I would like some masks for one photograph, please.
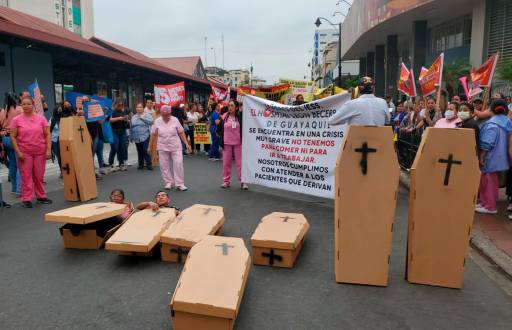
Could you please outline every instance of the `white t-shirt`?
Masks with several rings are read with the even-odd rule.
[[[358,98],[347,102],[341,106],[334,115],[329,118],[329,125],[333,126],[347,124],[351,125],[376,126],[382,126],[390,122],[390,115],[387,102],[383,99],[375,97],[373,94],[363,94]]]
[[[187,119],[192,125],[197,123],[199,119],[199,114],[197,112],[191,113],[193,112],[187,112]]]

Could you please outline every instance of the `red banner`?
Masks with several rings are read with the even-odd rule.
[[[159,108],[164,105],[173,106],[177,106],[181,103],[185,103],[186,99],[185,90],[185,85],[183,81],[179,83],[170,85],[154,85],[155,99],[156,104]]]
[[[422,68],[421,73],[420,71],[419,81],[423,96],[425,97],[435,93],[438,87],[441,85],[444,60],[444,53],[441,53],[438,58],[437,58],[429,69]]]
[[[230,97],[230,87],[229,85],[227,90],[211,85],[211,95],[210,97],[214,99],[215,102],[220,103],[226,103],[229,101]]]
[[[409,97],[416,97],[417,93],[416,91],[416,87],[413,73],[412,69],[408,70],[405,64],[403,62],[401,65],[400,75],[398,85],[398,90],[400,91]]]
[[[482,88],[489,87],[491,85],[496,65],[498,61],[498,52],[489,58],[483,65],[476,69],[476,70],[472,68],[470,76],[471,76],[470,90],[469,93],[471,95],[476,95],[483,91]]]

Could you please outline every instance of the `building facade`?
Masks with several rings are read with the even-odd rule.
[[[89,38],[94,36],[94,23],[93,0],[0,0],[0,5],[28,14],[58,25],[85,38]]]
[[[396,86],[401,61],[413,68],[416,78],[422,66],[428,67],[440,53],[444,51],[446,64],[465,63],[477,68],[491,55],[499,51],[501,62],[512,59],[512,0],[419,0],[411,1],[389,0],[354,0],[352,5],[342,26],[342,38],[341,51],[343,60],[360,60],[360,74],[374,77],[376,85],[376,95],[397,95]]]
[[[240,69],[231,70],[227,70],[217,67],[206,67],[205,69],[208,77],[213,78],[221,82],[226,85],[230,85],[233,87],[237,87],[249,84],[250,80],[250,74],[248,70]]]

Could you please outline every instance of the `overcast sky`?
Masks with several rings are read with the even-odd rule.
[[[248,69],[252,61],[254,69],[254,75],[272,82],[280,78],[298,79],[311,78],[307,65],[312,55],[314,32],[316,28],[313,24],[318,16],[326,17],[337,24],[342,16],[331,17],[335,11],[347,12],[347,4],[336,5],[337,0],[259,0],[254,1],[236,0],[94,0],[95,32],[96,36],[139,51],[151,57],[201,56],[205,66],[205,47],[204,38],[207,37],[207,65],[214,66],[216,57],[217,66],[222,67],[222,50],[221,35],[224,34],[224,65],[226,69]],[[320,28],[329,28],[328,24],[324,23]]]

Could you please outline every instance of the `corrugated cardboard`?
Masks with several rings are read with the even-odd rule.
[[[192,247],[175,290],[170,304],[173,327],[175,330],[186,329],[232,329],[239,309],[251,265],[251,259],[242,239],[237,238],[214,236],[207,236],[198,243]]]
[[[409,201],[409,215],[407,261],[406,277],[409,282],[455,288],[462,288],[465,259],[467,254],[480,176],[478,161],[474,153],[475,148],[474,131],[469,129],[448,129],[428,128],[423,134],[423,138],[411,170],[411,183]],[[461,164],[452,164],[448,178],[446,161],[450,157]]]
[[[292,268],[302,247],[305,236],[309,228],[309,223],[303,214],[274,212],[262,218],[262,219],[251,238],[251,243],[253,251],[252,258],[254,264],[261,265],[266,265]]]
[[[86,225],[66,224],[60,228],[60,232],[65,248],[72,249],[99,249],[103,244],[120,226],[118,219],[112,218],[95,222]]]
[[[185,262],[185,255],[189,252],[190,248],[207,235],[214,235],[220,231],[224,223],[224,217],[223,208],[219,206],[196,204],[182,211],[176,219],[162,234],[160,239],[161,245],[161,256],[163,261],[176,262]]]
[[[136,252],[149,253],[155,246],[159,242],[161,234],[174,220],[176,210],[173,208],[162,208],[156,212],[147,209],[133,214],[112,236],[105,244],[105,250],[132,252]]]
[[[126,205],[122,204],[108,203],[91,203],[65,209],[45,214],[45,221],[49,222],[53,222],[75,224],[87,224],[112,217],[120,215],[124,212]]]
[[[151,160],[152,164],[153,167],[157,166],[159,161],[158,158],[157,143],[158,137],[155,137],[152,141],[152,142],[149,146],[149,152],[151,156]]]
[[[74,117],[62,118],[60,122],[60,130],[59,141],[66,141],[70,142],[67,146],[71,152],[71,156],[74,166],[74,171],[76,176],[76,180],[78,184],[78,194],[81,201],[87,201],[97,197],[97,188],[94,170],[92,151],[92,142],[83,116],[75,116]],[[70,152],[61,146],[61,151]]]
[[[64,184],[64,196],[65,200],[70,201],[79,201],[78,188],[76,177],[75,166],[72,155],[71,148],[71,141],[60,140],[60,151],[62,168],[62,172]]]
[[[350,126],[347,131],[339,154],[336,166],[335,217],[334,223],[335,239],[335,273],[337,282],[383,286],[387,286],[393,227],[399,178],[399,168],[393,142],[393,133],[391,127],[380,127]],[[367,154],[365,167],[361,150],[365,144],[368,149],[377,149]]]

